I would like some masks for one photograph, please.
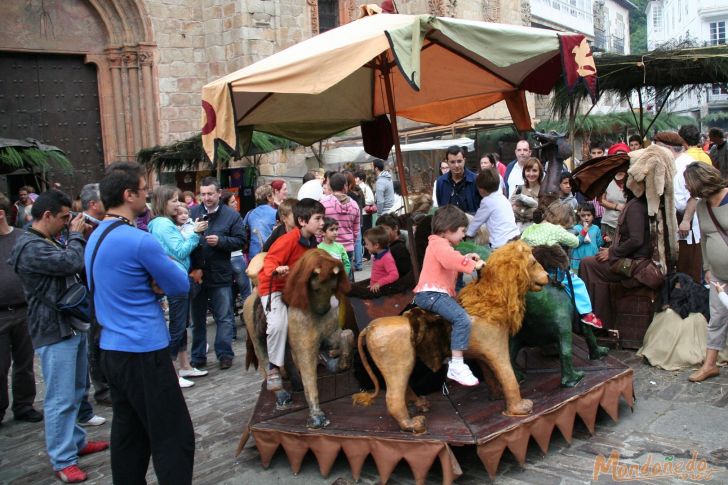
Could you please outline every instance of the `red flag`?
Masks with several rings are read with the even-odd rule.
[[[598,84],[597,73],[595,64],[590,47],[584,35],[578,34],[568,35],[564,34],[560,34],[561,55],[564,75],[567,87],[570,93],[572,92],[579,80],[582,80],[591,97],[592,102],[596,102],[598,94]]]

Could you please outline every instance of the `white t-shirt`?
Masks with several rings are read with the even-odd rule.
[[[489,233],[491,247],[495,249],[500,247],[512,239],[520,234],[510,202],[501,192],[494,192],[483,198],[475,215],[467,228],[466,235],[472,238],[484,223]]]
[[[675,164],[676,170],[673,182],[674,192],[675,207],[677,211],[683,212],[685,209],[690,196],[685,184],[684,171],[688,165],[696,161],[688,153],[683,153],[675,159]],[[677,240],[686,240],[688,244],[692,244],[694,239],[696,244],[700,242],[700,235],[699,224],[696,209],[692,222],[692,235],[690,234],[685,238],[681,238],[678,233]]]
[[[508,195],[509,197],[514,194],[516,190],[518,185],[524,185],[523,173],[523,168],[517,161],[509,175],[507,180],[508,188]]]

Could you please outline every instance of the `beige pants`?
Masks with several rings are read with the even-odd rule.
[[[711,283],[709,296],[710,312],[710,320],[708,324],[707,344],[706,349],[713,350],[721,351],[725,345],[728,332],[728,308],[721,302],[715,287]],[[712,279],[723,284],[728,284],[724,281],[718,280],[711,275]]]
[[[283,301],[281,292],[274,292],[269,295],[262,296],[261,299],[267,321],[267,349],[270,363],[279,367],[283,367],[284,363],[287,338],[288,321],[287,306]],[[271,300],[270,311],[267,310],[269,297]]]

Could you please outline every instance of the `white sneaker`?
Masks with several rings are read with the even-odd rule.
[[[468,365],[460,361],[456,362],[451,360],[448,367],[447,378],[455,381],[464,386],[470,387],[478,385],[479,381],[473,374]]]
[[[186,379],[182,377],[179,377],[178,380],[180,388],[188,388],[194,386],[195,384],[194,382]]]
[[[106,418],[96,415],[95,414],[92,418],[85,422],[78,423],[82,426],[98,426],[102,425],[106,422]]]
[[[190,377],[199,377],[206,376],[209,372],[206,370],[200,370],[194,367],[189,369],[179,369],[179,377],[185,378]]]

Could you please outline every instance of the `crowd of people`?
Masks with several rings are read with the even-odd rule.
[[[623,261],[652,258],[646,196],[636,196],[627,185],[627,172],[618,172],[600,197],[588,200],[572,189],[570,172],[562,170],[557,197],[546,205],[540,196],[545,170],[526,139],[516,144],[515,159],[504,165],[496,153],[484,153],[475,172],[466,167],[466,151],[454,145],[447,150],[431,192],[412,199],[407,217],[399,188],[384,160],[374,160],[371,186],[364,171],[308,172],[296,197],[290,197],[287,181],[278,178],[255,189],[256,207],[241,215],[237,196],[223,190],[217,178],[202,178],[197,194],[164,184],[151,191],[140,165],[130,162],[112,164],[101,182],[85,186],[76,202],[56,188],[37,195],[32,187],[21,187],[15,204],[0,193],[0,257],[9,264],[0,264],[0,425],[8,407],[8,373],[12,364],[12,411],[16,420],[45,423],[46,450],[57,478],[70,483],[84,481],[88,475],[78,467],[78,457],[108,449],[109,442],[87,440],[84,426],[104,424],[91,405],[112,405],[111,458],[114,483],[142,483],[151,456],[160,483],[191,483],[195,443],[193,427],[182,391],[208,374],[207,316],[210,312],[216,328],[212,349],[221,371],[233,367],[236,303],[252,293],[247,266],[260,259],[255,276],[268,324],[267,341],[270,364],[266,380],[267,390],[281,390],[287,335],[287,310],[281,294],[289,270],[307,250],[318,247],[340,261],[352,282],[365,261],[371,259],[371,278],[352,284],[351,296],[368,299],[413,289],[416,304],[453,322],[448,377],[468,387],[479,383],[462,358],[469,339],[470,319],[455,299],[463,277],[485,264],[476,253],[460,254],[453,248],[468,237],[494,250],[517,238],[531,245],[562,245],[570,250],[571,268],[552,274],[570,293],[583,323],[601,329],[603,317],[611,311],[609,284],[630,277]],[[676,169],[674,184],[680,243],[679,269],[699,283],[711,283],[707,359],[690,380],[699,381],[718,375],[717,354],[725,344],[728,327],[725,287],[728,282],[728,233],[728,159],[722,130],[710,130],[710,147],[703,146],[696,126],[683,126],[678,133],[660,132],[649,142],[666,148]],[[590,157],[640,150],[646,143],[634,136],[625,142],[591,144]],[[70,291],[80,285],[88,289],[91,306],[88,319],[66,304]],[[404,230],[411,219],[415,238],[425,239],[417,281]],[[46,389],[43,413],[35,409],[34,352],[38,355]]]

